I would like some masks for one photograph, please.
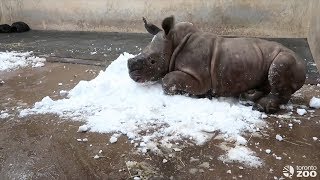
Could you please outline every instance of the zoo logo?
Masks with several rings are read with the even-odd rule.
[[[292,177],[294,174],[294,168],[292,166],[288,165],[284,167],[283,170],[283,174],[285,177],[292,178]]]
[[[297,177],[316,177],[317,175],[317,166],[296,166],[297,173]]]
[[[317,166],[296,166],[296,177],[303,177],[301,178],[310,177],[316,177],[317,175]],[[293,166],[288,165],[283,168],[283,175],[291,179],[293,176],[295,172],[295,170]]]

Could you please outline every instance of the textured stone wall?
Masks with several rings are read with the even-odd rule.
[[[108,31],[131,32],[145,32],[142,25],[141,17],[145,16],[159,25],[164,17],[170,15],[175,15],[178,21],[191,21],[205,31],[210,31],[218,34],[229,35],[259,36],[268,37],[307,37],[308,33],[308,27],[311,14],[312,4],[313,0],[0,0],[0,19],[1,23],[10,23],[16,21],[25,21],[34,29],[62,30],[91,31]]]
[[[309,45],[314,59],[317,65],[318,70],[320,70],[320,2],[319,0],[315,0],[317,1],[314,1],[311,18],[309,31],[308,40]]]

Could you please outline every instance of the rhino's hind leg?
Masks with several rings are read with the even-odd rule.
[[[280,52],[276,57],[271,65],[269,69],[268,75],[268,79],[270,87],[270,93],[267,95],[259,99],[256,103],[254,107],[259,110],[268,113],[273,113],[279,110],[280,104],[286,104],[290,99],[292,94],[297,90],[301,88],[304,83],[305,77],[305,68],[302,64],[298,64],[294,56],[288,52]]]
[[[181,71],[174,71],[169,73],[163,78],[162,82],[162,86],[165,93],[170,95],[187,93],[191,95],[201,95],[205,94],[208,90],[208,88],[203,87],[203,86],[197,79],[190,75]]]

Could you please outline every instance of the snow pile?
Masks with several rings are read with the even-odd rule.
[[[177,141],[188,139],[192,141],[196,144],[202,144],[211,139],[215,132],[219,132],[227,139],[239,140],[238,144],[245,144],[246,140],[241,136],[246,132],[252,132],[256,130],[258,125],[264,124],[261,113],[257,111],[253,111],[251,107],[243,106],[233,99],[197,99],[180,95],[172,96],[164,95],[163,91],[160,84],[144,85],[135,82],[130,79],[127,68],[127,60],[134,56],[127,53],[124,53],[107,68],[106,71],[101,71],[99,75],[94,79],[90,81],[82,81],[74,88],[69,92],[67,98],[54,101],[49,97],[45,97],[42,101],[35,103],[34,108],[22,110],[19,116],[25,116],[31,114],[38,114],[53,113],[65,118],[71,118],[77,120],[85,120],[87,128],[91,131],[105,133],[117,133],[124,134],[144,152],[147,150],[157,151],[157,145],[163,145],[173,148],[172,141]]]
[[[311,97],[313,98],[310,100],[309,106],[313,108],[319,109],[320,107],[320,99],[315,97]]]
[[[8,71],[13,70],[24,67],[29,66],[35,67],[39,67],[44,66],[45,58],[40,58],[32,55],[33,51],[21,53],[13,51],[11,52],[6,51],[8,52],[0,52],[0,71]]]

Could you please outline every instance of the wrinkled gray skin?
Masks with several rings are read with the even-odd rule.
[[[301,88],[305,81],[306,75],[305,62],[289,49],[278,43],[270,41],[254,38],[224,38],[212,34],[199,31],[193,24],[184,22],[175,24],[173,15],[164,19],[162,23],[162,31],[160,28],[156,29],[154,25],[145,23],[146,30],[155,35],[151,43],[137,56],[128,60],[128,68],[130,77],[135,81],[140,83],[145,82],[162,80],[162,86],[165,93],[171,95],[185,93],[197,96],[226,96],[239,97],[255,102],[254,108],[268,113],[273,113],[279,110],[279,105],[287,103],[294,92]]]

